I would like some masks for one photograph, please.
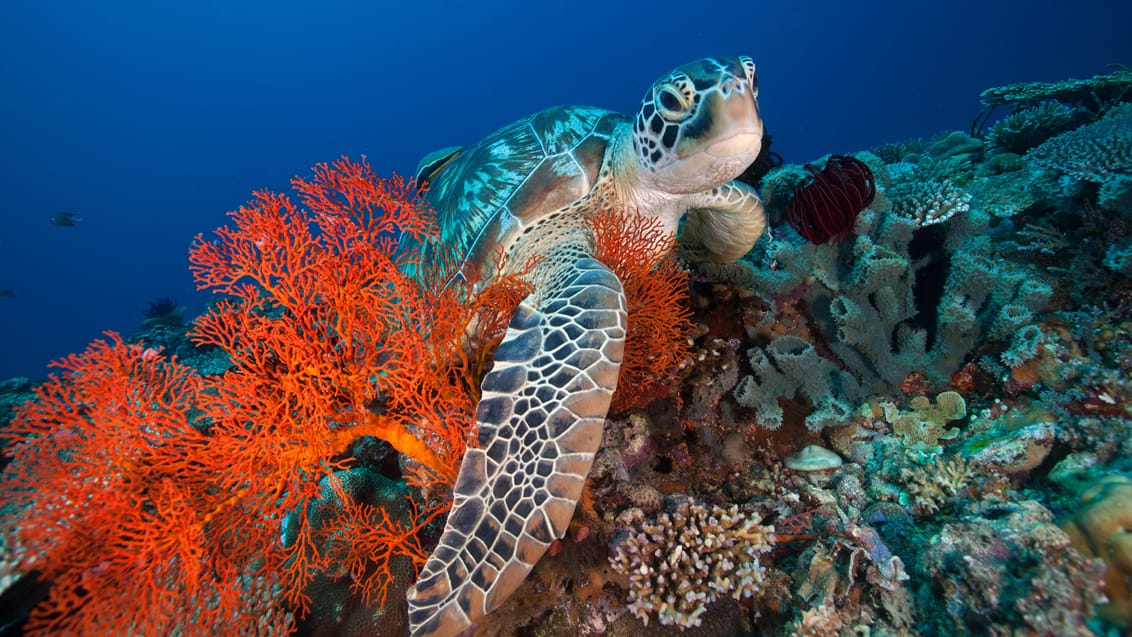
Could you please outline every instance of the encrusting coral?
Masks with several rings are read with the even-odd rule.
[[[1062,522],[1062,526],[1068,534],[1072,545],[1087,555],[1102,558],[1106,567],[1104,590],[1109,602],[1099,605],[1099,613],[1110,622],[1126,628],[1132,626],[1132,481],[1123,476],[1109,475],[1100,479],[1081,495],[1078,507],[1069,518]]]

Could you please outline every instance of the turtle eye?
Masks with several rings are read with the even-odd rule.
[[[665,86],[658,91],[655,98],[655,102],[657,110],[664,119],[671,121],[680,119],[685,115],[688,105],[685,100],[683,95],[677,88],[670,86]]]

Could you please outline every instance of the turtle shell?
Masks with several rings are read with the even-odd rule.
[[[617,125],[629,121],[625,116],[608,110],[577,106],[558,106],[541,111],[497,130],[461,153],[431,177],[427,198],[437,215],[440,245],[455,251],[462,263],[487,264],[496,246],[509,243],[518,234],[518,230],[587,196],[597,183],[610,138]]]

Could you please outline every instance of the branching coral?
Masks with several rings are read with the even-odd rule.
[[[771,549],[775,540],[772,527],[761,526],[759,517],[741,513],[734,505],[730,509],[710,508],[689,499],[680,502],[672,513],[663,513],[653,522],[646,521],[639,510],[628,510],[618,521],[628,527],[627,534],[617,543],[610,561],[615,570],[630,577],[630,610],[647,624],[654,612],[662,625],[698,626],[708,604],[727,594],[737,599],[754,595],[764,583],[764,568],[759,557]]]
[[[992,145],[1000,147],[1015,153],[1023,153],[1056,134],[1066,131],[1086,121],[1087,113],[1082,109],[1053,101],[1043,101],[1031,107],[1018,109],[992,126],[987,133],[987,139]]]

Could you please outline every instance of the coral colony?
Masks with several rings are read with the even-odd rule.
[[[633,211],[611,210],[588,219],[598,257],[623,281],[629,328],[622,377],[574,518],[511,597],[473,627],[476,635],[971,634],[1120,634],[1132,628],[1132,435],[1132,71],[1083,80],[1008,86],[982,94],[998,121],[980,117],[974,129],[755,172],[772,230],[739,263],[686,265],[668,234]],[[375,176],[365,162],[342,158],[292,182],[296,196],[260,191],[212,236],[199,236],[189,258],[197,283],[220,299],[186,327],[171,301],[156,301],[147,330],[134,339],[112,334],[55,363],[56,374],[40,385],[16,378],[3,384],[2,587],[5,620],[29,634],[406,635],[409,629],[406,598],[444,526],[460,461],[474,433],[481,382],[516,305],[532,290],[523,266],[497,272],[459,270],[455,257],[421,269],[421,246],[434,245],[435,221],[411,181]]]

